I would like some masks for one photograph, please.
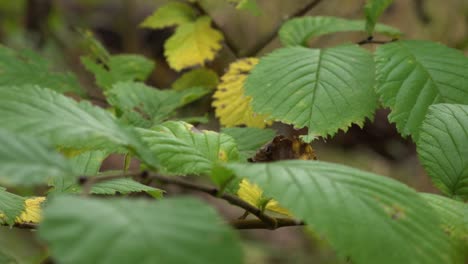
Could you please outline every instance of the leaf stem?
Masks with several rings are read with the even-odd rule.
[[[360,45],[371,44],[385,44],[397,41],[399,39],[393,39],[389,41],[374,40],[373,37],[374,36],[369,36],[369,37],[356,43],[356,44]]]
[[[230,225],[237,229],[272,229],[262,221],[258,219],[248,219],[246,220],[237,220],[231,221]],[[306,224],[302,221],[298,220],[289,218],[275,218],[277,225],[275,229],[283,227],[296,226],[302,226]]]

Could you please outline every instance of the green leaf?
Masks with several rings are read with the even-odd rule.
[[[232,127],[234,128],[222,128],[221,132],[230,136],[236,141],[238,150],[241,156],[241,160],[245,161],[249,158],[253,156],[262,146],[269,142],[275,137],[276,133],[273,129],[246,128]]]
[[[224,222],[214,209],[197,200],[188,198],[168,199],[157,201],[109,199],[104,200],[66,196],[52,200],[44,211],[44,220],[39,227],[39,234],[48,244],[53,258],[62,264],[83,263],[116,264],[139,263],[163,263],[167,264],[190,263],[220,263],[233,264],[242,263],[242,256],[240,243],[236,235]]]
[[[122,112],[121,119],[132,125],[147,128],[160,123],[170,117],[176,109],[203,96],[209,92],[208,90],[198,87],[182,90],[184,91],[164,90],[160,90],[147,86],[142,83],[127,82],[123,83],[118,83],[110,90],[106,93],[109,103]]]
[[[16,133],[24,134],[48,141],[57,146],[74,149],[85,150],[96,150],[117,151],[124,147],[138,155],[146,163],[156,166],[157,162],[142,143],[133,129],[120,123],[108,112],[85,101],[77,102],[70,98],[66,97],[51,90],[33,86],[21,87],[0,87],[0,122],[3,128]]]
[[[468,105],[444,104],[437,104],[429,107],[427,116],[421,127],[420,137],[417,143],[419,157],[423,166],[436,185],[444,193],[453,197],[468,201]]]
[[[238,176],[245,177],[263,189],[266,196],[276,200],[296,217],[305,221],[310,229],[326,237],[341,256],[348,256],[355,263],[372,263],[387,264],[402,263],[411,264],[422,263],[429,264],[452,263],[462,263],[442,230],[437,216],[429,205],[416,192],[405,185],[394,180],[341,165],[316,161],[293,160],[272,163],[254,164],[227,164]],[[382,254],[382,249],[386,250],[390,254]]]
[[[238,152],[234,139],[227,135],[205,130],[199,131],[191,125],[184,122],[170,121],[154,127],[152,130],[143,129],[139,129],[141,136],[169,173],[180,174],[184,175],[189,174],[209,174],[213,166],[216,162],[234,161],[238,159]]]
[[[96,150],[98,151],[89,151],[81,153],[69,159],[74,171],[80,175],[87,176],[93,176],[97,175],[104,159],[108,157],[110,153],[106,151]]]
[[[123,55],[115,55],[110,57],[107,63],[98,62],[89,57],[83,56],[81,60],[87,70],[93,73],[95,77],[97,85],[103,89],[108,90],[115,84],[119,82],[132,81],[145,81],[154,69],[154,63],[142,56],[122,54]]]
[[[98,174],[103,161],[110,153],[107,151],[102,151],[98,150],[96,151],[88,151],[80,153],[70,158],[68,162],[70,163],[74,171],[75,175],[86,176],[94,176]],[[60,178],[54,180],[51,184],[54,188],[47,194],[58,193],[80,193],[81,189],[76,178]]]
[[[11,193],[7,192],[5,188],[0,187],[0,212],[1,216],[0,218],[0,222],[4,222],[10,225],[14,223],[16,218],[21,214],[24,209],[24,204],[25,198]]]
[[[0,227],[0,263],[5,264],[35,264],[43,262],[47,255],[46,250],[43,245],[38,242],[36,236],[36,232],[32,232],[31,230],[20,229],[18,228]]]
[[[83,95],[83,91],[74,75],[68,72],[53,72],[47,60],[30,50],[25,50],[21,52],[17,52],[4,46],[0,45],[0,86],[7,85],[11,86],[14,85],[18,86],[31,84],[38,85],[49,88],[61,93],[69,92],[73,92],[79,95]]]
[[[18,135],[4,130],[0,130],[0,181],[4,184],[10,186],[20,185],[25,186],[39,184],[45,184],[50,180],[56,178],[66,178],[75,175],[70,164],[49,145],[43,143],[33,137],[27,137],[22,135]]]
[[[356,45],[345,45],[326,49],[312,49],[301,47],[289,47],[280,49],[261,59],[259,63],[250,74],[245,85],[247,95],[253,97],[252,105],[255,113],[266,114],[280,121],[293,125],[298,128],[306,127],[310,128],[304,141],[310,141],[316,136],[334,135],[338,129],[346,130],[352,123],[363,124],[366,117],[371,117],[377,106],[377,97],[374,91],[374,64],[370,53]]]
[[[364,8],[365,12],[366,21],[366,25],[365,27],[367,32],[369,36],[372,36],[375,28],[375,26],[379,18],[387,8],[391,3],[392,5],[393,0],[367,0],[367,2]]]
[[[377,92],[385,106],[390,108],[392,112],[389,116],[389,120],[396,123],[397,129],[403,136],[411,135],[414,141],[417,141],[420,127],[430,105],[440,103],[468,104],[468,59],[460,51],[432,42],[431,41],[399,41],[381,46],[377,49],[375,57],[376,61]]]
[[[336,17],[318,16],[306,17],[295,18],[288,21],[282,26],[279,32],[279,36],[281,41],[284,46],[293,46],[297,45],[308,46],[307,42],[312,38],[332,33],[356,31],[364,31],[365,21],[361,20],[350,20]],[[389,26],[379,24],[375,27],[377,32],[389,36],[393,38],[401,36],[401,32],[399,30]]]
[[[194,22],[184,24],[178,27],[175,32],[165,43],[164,47],[165,51],[164,53],[171,68],[175,69],[177,71],[187,68],[200,65],[204,66],[206,62],[214,59],[217,53],[222,47],[221,42],[224,38],[221,32],[211,27],[211,18],[207,16],[200,17]]]
[[[156,198],[162,198],[163,191],[157,188],[145,185],[131,179],[125,178],[117,179],[109,181],[100,182],[92,186],[91,193],[95,194],[108,195],[114,195],[118,193],[123,195],[132,193],[137,192],[145,192]]]
[[[432,206],[442,221],[442,225],[444,232],[450,236],[454,241],[459,248],[460,252],[464,252],[465,259],[468,259],[468,204],[450,199],[442,196],[431,194],[421,194],[424,199]]]
[[[218,75],[213,70],[204,68],[198,68],[185,73],[180,77],[171,85],[174,90],[182,90],[195,87],[202,87],[210,89],[214,89],[218,85],[219,81]]]
[[[148,17],[142,22],[140,26],[146,28],[159,29],[172,26],[176,26],[191,22],[195,20],[196,16],[196,12],[193,8],[186,4],[179,2],[170,2],[165,5],[157,9],[152,15]]]

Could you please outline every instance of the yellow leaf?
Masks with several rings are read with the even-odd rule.
[[[145,19],[140,25],[142,27],[156,29],[160,29],[165,27],[182,25],[183,24],[192,22],[196,18],[196,14],[195,10],[188,5],[180,2],[171,2],[159,8],[150,16]]]
[[[220,42],[223,40],[223,36],[219,31],[212,28],[211,25],[211,19],[206,16],[198,18],[195,22],[184,24],[178,27],[175,33],[165,42],[165,55],[170,66],[177,71],[190,67],[200,65],[204,65],[206,61],[210,61],[213,60],[216,54],[222,47]]]
[[[26,199],[24,204],[25,206],[23,212],[15,219],[15,223],[19,224],[30,223],[39,223],[41,219],[41,204],[45,201],[45,197],[36,197],[32,198]],[[4,218],[4,214],[0,214],[0,219]]]
[[[249,127],[253,127],[264,128],[269,122],[266,123],[267,116],[254,113],[250,104],[252,97],[244,95],[244,83],[249,73],[258,62],[258,59],[254,58],[245,58],[237,61],[231,64],[228,71],[223,75],[215,93],[213,96],[214,97],[213,108],[214,106],[216,115],[220,120],[221,124],[226,127],[231,127],[239,125],[245,125]]]
[[[253,184],[248,181],[243,179],[239,185],[239,189],[237,193],[240,198],[252,205],[261,208],[263,202],[266,198],[263,197],[263,191],[255,184]],[[270,199],[267,203],[265,207],[266,210],[270,211],[289,216],[291,216],[290,212],[286,208],[282,208],[276,200]]]
[[[171,85],[174,90],[182,90],[195,87],[203,87],[213,89],[218,85],[219,81],[218,75],[212,70],[204,68],[198,68],[200,69],[195,69],[185,73],[180,77]]]

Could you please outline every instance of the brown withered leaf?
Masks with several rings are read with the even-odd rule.
[[[258,150],[255,156],[249,159],[249,162],[269,162],[281,160],[299,159],[302,160],[316,160],[317,158],[310,144],[303,141],[298,137],[288,138],[284,136],[280,135],[275,137],[272,141],[268,143]]]

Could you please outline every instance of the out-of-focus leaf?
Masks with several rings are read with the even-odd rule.
[[[196,17],[196,12],[193,8],[186,4],[179,2],[170,2],[165,5],[159,8],[150,16],[145,19],[140,25],[142,27],[156,29],[160,29],[165,27],[182,25],[190,22],[194,21]]]
[[[38,85],[49,88],[61,93],[72,92],[80,95],[84,94],[76,78],[72,73],[66,72],[58,72],[52,71],[48,61],[32,51],[28,50],[17,52],[4,46],[0,45],[0,86],[5,85],[13,86],[30,85]]]
[[[10,87],[0,86],[0,122],[3,128],[12,132],[32,136],[38,139],[42,139],[60,147],[83,150],[96,150],[117,151],[122,149],[134,153],[143,161],[152,166],[157,166],[158,162],[142,143],[133,128],[124,125],[113,117],[108,111],[92,105],[85,101],[77,102],[70,98],[66,97],[51,90],[38,87]]]
[[[364,8],[365,11],[366,23],[365,27],[367,32],[370,37],[373,33],[378,20],[388,6],[393,3],[393,0],[367,0],[367,2]]]
[[[128,82],[115,84],[113,88],[106,93],[109,103],[119,110],[121,119],[135,126],[147,128],[158,124],[167,119],[173,114],[175,110],[203,96],[209,92],[208,90],[200,87],[189,88],[181,91],[167,90],[161,90],[150,87],[142,83]]]
[[[48,244],[52,257],[60,263],[66,264],[83,263],[116,264],[141,263],[163,263],[167,264],[190,263],[214,263],[241,264],[243,259],[239,240],[233,230],[228,226],[224,222],[214,209],[202,202],[194,199],[166,199],[158,201],[111,199],[102,200],[78,197],[66,196],[53,199],[45,209],[44,220],[39,227],[39,235]]]
[[[222,33],[211,27],[211,18],[204,16],[199,18],[194,22],[190,23],[186,23],[178,27],[175,32],[166,42],[164,46],[165,50],[165,55],[170,66],[172,68],[178,71],[187,68],[200,65],[203,66],[206,61],[210,61],[214,59],[216,54],[222,47],[220,42],[224,39]]]
[[[171,85],[174,90],[182,90],[195,87],[202,87],[210,89],[214,89],[218,85],[219,81],[218,75],[213,70],[204,68],[198,68],[185,73],[180,77]]]
[[[13,224],[18,216],[23,212],[24,208],[24,204],[25,198],[11,193],[7,192],[5,188],[0,187],[0,223]]]
[[[20,185],[22,186],[40,184],[46,184],[50,179],[67,178],[75,175],[70,165],[65,158],[60,155],[52,148],[51,144],[47,144],[42,142],[36,138],[12,133],[5,130],[0,130],[0,182],[9,186],[14,185]]]
[[[95,194],[108,195],[114,195],[118,193],[123,195],[132,193],[137,192],[145,192],[156,198],[161,198],[164,192],[160,189],[145,185],[131,179],[125,178],[117,179],[109,181],[100,182],[92,186],[91,193]]]
[[[138,55],[132,55],[122,54],[109,57],[108,63],[98,62],[89,57],[85,56],[81,58],[82,63],[84,64],[85,68],[94,74],[98,86],[105,90],[109,90],[115,84],[119,82],[134,81],[145,81],[154,68],[154,63],[142,56]]]

